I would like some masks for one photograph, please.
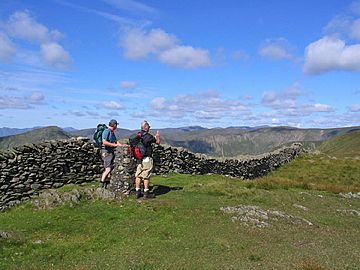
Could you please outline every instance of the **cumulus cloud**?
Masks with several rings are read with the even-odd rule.
[[[293,85],[284,91],[265,91],[262,97],[262,101],[261,101],[264,106],[271,107],[275,109],[294,109],[297,105],[297,99],[302,93],[300,89],[300,87],[298,83],[294,83]]]
[[[201,111],[195,111],[193,114],[195,118],[202,119],[218,119],[222,117],[223,115],[223,113],[221,112],[217,112]]]
[[[56,43],[51,42],[53,43],[46,43],[41,45],[41,54],[44,61],[46,63],[51,66],[62,69],[66,69],[70,67],[72,61],[68,52],[63,49],[63,47]]]
[[[122,81],[120,82],[120,86],[122,89],[126,89],[131,90],[136,88],[137,87],[137,83],[132,81]]]
[[[39,62],[39,58],[41,58],[42,62],[53,67],[63,69],[69,67],[72,61],[70,55],[58,42],[64,35],[57,30],[50,30],[44,25],[36,21],[36,19],[27,11],[19,11],[12,14],[7,21],[0,23],[1,28],[5,31],[8,36],[13,38],[14,42],[20,40],[30,43],[36,44],[40,46],[40,53],[25,49],[20,46],[18,46],[17,52],[18,60],[35,65]],[[0,38],[0,56],[14,54],[15,52],[15,48],[3,34]]]
[[[103,108],[108,109],[119,110],[124,109],[124,106],[121,104],[115,101],[104,101],[106,102],[102,102],[99,106],[98,104],[98,108]]]
[[[335,111],[334,108],[329,105],[325,104],[317,103],[313,104],[307,104],[303,105],[300,109],[305,112],[309,113],[318,112],[331,112]]]
[[[147,32],[142,29],[133,29],[126,32],[121,40],[120,45],[124,50],[125,56],[131,59],[143,59],[153,55],[161,62],[170,65],[185,68],[191,68],[206,67],[210,65],[211,63],[209,52],[206,50],[189,46],[180,45],[176,36],[168,33],[161,29],[152,29]]]
[[[209,53],[207,50],[199,49],[194,48],[190,46],[177,46],[163,52],[159,55],[159,60],[164,63],[167,64],[180,67],[189,68],[203,67],[210,66],[211,62],[210,61]]]
[[[360,104],[354,104],[350,106],[349,105],[348,110],[351,112],[360,112]]]
[[[156,54],[160,53],[165,50],[169,49],[175,46],[177,42],[177,39],[174,35],[167,33],[161,29],[152,29],[147,33],[141,29],[132,29],[126,33],[121,42],[121,46],[125,49],[125,56],[131,59],[138,59],[145,58],[149,56],[149,54]]]
[[[300,89],[299,83],[296,83],[284,91],[270,91],[264,92],[261,103],[266,107],[270,107],[275,111],[270,115],[268,117],[278,118],[283,117],[298,117],[307,116],[316,113],[327,113],[335,111],[334,108],[329,105],[320,103],[306,103],[304,104],[298,101],[298,98],[304,94]]]
[[[193,94],[179,95],[171,99],[167,99],[163,97],[157,97],[150,101],[150,107],[153,116],[159,116],[161,117],[166,116],[170,118],[175,118],[194,117],[200,119],[219,119],[223,117],[230,117],[230,113],[237,113],[249,110],[248,106],[238,100],[222,98],[216,90],[209,90]]]
[[[38,91],[33,91],[35,92],[32,92],[30,96],[28,98],[29,102],[35,104],[41,104],[43,102],[45,98],[42,92]]]
[[[7,96],[0,96],[0,109],[30,109],[32,108],[29,104],[23,97]]]
[[[18,11],[11,15],[8,21],[4,25],[4,27],[10,36],[21,39],[38,43],[42,43],[47,42],[53,40],[58,40],[63,36],[58,30],[54,30],[50,31],[47,27],[39,23],[30,15],[28,11]]]
[[[14,45],[8,37],[7,35],[1,32],[0,33],[0,60],[7,61],[11,59],[15,54],[16,53],[16,49]]]
[[[280,39],[272,40],[266,40],[264,45],[261,46],[258,52],[260,56],[270,59],[274,60],[291,59],[292,57],[291,53],[292,48],[290,44],[287,39],[283,38],[278,38]]]
[[[337,38],[327,36],[307,46],[305,53],[304,71],[309,74],[317,74],[325,72],[332,70],[347,70],[360,71],[360,44],[352,45],[346,45],[344,41]]]

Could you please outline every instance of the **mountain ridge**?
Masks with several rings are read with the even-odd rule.
[[[314,149],[319,146],[322,142],[334,137],[355,131],[360,130],[359,126],[339,128],[322,129],[318,128],[304,129],[293,127],[284,126],[270,127],[263,127],[253,128],[249,130],[242,127],[216,128],[209,129],[198,126],[188,126],[190,127],[171,128],[159,129],[162,136],[162,144],[166,144],[171,146],[184,148],[192,152],[204,154],[215,157],[237,157],[243,155],[256,155],[266,153],[282,146],[297,142],[303,143],[306,148]],[[35,143],[47,139],[51,139],[77,137],[87,137],[91,139],[95,130],[94,128],[71,131],[67,132],[58,127],[51,127],[52,131],[45,131],[48,127],[30,131],[26,136],[16,135],[0,138],[0,148],[9,148],[24,143]],[[125,143],[129,136],[138,131],[120,128],[116,130],[116,137]],[[37,132],[33,136],[31,132]]]

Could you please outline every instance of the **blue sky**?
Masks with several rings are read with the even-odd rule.
[[[105,0],[89,1],[71,0],[1,0],[0,5],[0,127],[26,127],[56,125],[61,127],[90,128],[114,118],[118,120],[122,128],[136,129],[144,118],[156,128],[196,125],[212,127],[273,125],[288,125],[298,127],[335,127],[360,125],[360,1],[335,0],[299,1],[271,0],[236,1],[232,0],[163,1]]]

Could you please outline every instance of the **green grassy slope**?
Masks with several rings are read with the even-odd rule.
[[[333,156],[340,158],[347,157],[356,157],[360,158],[360,131],[355,131],[339,136],[337,136],[328,140],[321,144],[319,148],[320,151],[328,155]]]
[[[57,139],[67,139],[71,136],[60,128],[55,126],[48,126],[50,127],[41,128],[26,132],[21,134],[4,137],[0,137],[0,149],[5,149],[10,148],[28,143],[38,143],[46,140]]]
[[[153,190],[157,193],[157,198],[148,201],[136,200],[132,197],[126,198],[121,204],[96,201],[64,206],[49,210],[37,210],[27,203],[0,214],[0,230],[13,234],[10,238],[0,238],[0,269],[184,269],[296,269],[303,270],[358,269],[360,221],[359,216],[338,211],[356,209],[360,211],[360,199],[344,199],[333,192],[346,191],[360,191],[360,160],[335,160],[322,155],[308,155],[300,158],[265,177],[251,181],[245,181],[213,175],[200,176],[175,174],[154,177],[152,181]],[[232,221],[233,214],[222,213],[220,207],[247,205],[257,206],[264,210],[282,211],[288,214],[308,220],[314,225],[296,224],[281,219],[269,221],[272,226],[265,228],[256,228],[239,221]],[[299,204],[308,210],[300,209]]]

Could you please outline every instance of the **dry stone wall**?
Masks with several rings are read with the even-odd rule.
[[[100,173],[102,168],[97,149],[95,149],[88,139],[72,139],[68,140],[47,141],[36,145],[26,145],[14,148],[10,151],[0,153],[0,210],[28,199],[33,195],[38,193],[41,189],[57,188],[67,184],[75,183],[77,184],[93,180]]]
[[[170,172],[176,172],[186,174],[215,174],[224,175],[246,179],[251,179],[265,175],[271,171],[292,160],[298,156],[303,151],[302,144],[293,144],[292,146],[279,149],[270,153],[241,160],[234,160],[230,159],[223,161],[207,158],[203,155],[195,154],[184,150],[180,150],[171,147],[165,148],[161,146],[155,146],[153,151],[154,165],[154,174],[166,174]],[[129,151],[125,148],[121,148],[117,150],[117,156],[115,160],[115,170],[113,174],[113,179],[111,187],[112,191],[127,193],[132,187],[137,164],[135,160],[131,158]]]
[[[99,178],[102,171],[102,163],[100,159],[99,150],[93,146],[89,139],[83,138],[66,140],[49,141],[34,145],[26,145],[14,148],[13,150],[0,153],[0,210],[29,199],[43,189],[57,188],[67,184],[79,184],[92,181]],[[171,172],[175,172],[187,174],[214,174],[227,175],[244,179],[250,179],[261,176],[292,160],[300,154],[302,150],[301,145],[295,144],[290,147],[280,149],[265,155],[259,156],[245,160],[231,160],[221,161],[214,159],[208,159],[203,156],[191,153],[187,151],[169,147],[154,146],[154,174],[165,174]],[[127,148],[121,147],[116,150],[115,168],[112,174],[112,182],[109,189],[116,193],[127,193],[133,188],[134,176],[137,164],[130,154]]]

